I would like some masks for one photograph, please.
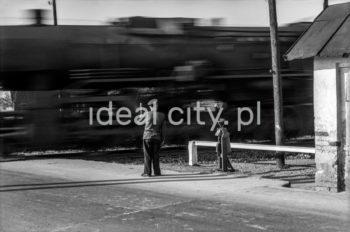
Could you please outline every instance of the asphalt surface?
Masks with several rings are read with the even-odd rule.
[[[306,212],[293,210],[277,208],[270,204],[262,204],[256,205],[240,201],[204,200],[200,198],[186,197],[180,195],[134,188],[123,185],[113,184],[107,184],[102,181],[77,181],[50,177],[49,175],[37,175],[7,170],[0,170],[0,230],[4,232],[18,232],[22,231],[29,232],[52,231],[57,232],[64,231],[81,232],[100,231],[204,231],[348,231],[349,225],[344,218],[331,216],[324,214]]]

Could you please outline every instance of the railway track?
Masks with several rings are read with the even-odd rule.
[[[61,151],[57,150],[43,151],[24,152],[12,154],[15,156],[20,156],[26,159],[50,159],[54,158],[75,159],[79,159],[112,162],[120,162],[137,161],[135,160],[143,161],[143,153],[141,148],[133,148],[129,149],[117,149],[83,150]],[[188,154],[187,147],[183,146],[174,146],[170,147],[166,147],[161,149],[160,155],[161,159],[165,162],[179,161],[184,162],[188,160]],[[251,160],[261,160],[274,158],[274,152],[260,151],[234,150],[230,156],[231,159],[244,160],[248,161]],[[204,148],[198,148],[199,156],[199,160],[212,161],[216,159],[216,153],[215,148]],[[313,139],[306,139],[299,141],[289,141],[287,145],[298,146],[313,146]],[[288,156],[296,156],[301,155],[296,153],[288,153]],[[313,156],[309,157],[313,159]]]

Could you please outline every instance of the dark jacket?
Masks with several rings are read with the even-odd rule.
[[[146,120],[144,132],[143,137],[143,139],[155,139],[161,141],[163,141],[165,136],[165,115],[162,113],[158,112],[157,111],[155,115],[154,112],[150,111],[146,114]],[[156,116],[155,120],[154,119],[154,115]]]

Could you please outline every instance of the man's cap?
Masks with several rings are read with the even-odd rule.
[[[154,99],[156,98],[152,99],[149,101],[148,101],[147,105],[153,105],[158,103],[158,99]]]
[[[224,118],[220,118],[219,121],[219,123],[224,123],[225,121],[225,119]]]

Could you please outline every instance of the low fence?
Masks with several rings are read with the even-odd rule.
[[[280,152],[287,152],[308,153],[315,154],[315,148],[311,147],[304,147],[284,146],[268,145],[254,144],[234,143],[230,143],[231,149],[236,149],[257,150],[273,151]],[[194,165],[198,163],[198,154],[197,147],[216,147],[217,143],[218,142],[206,141],[189,141],[188,147],[189,155],[189,165],[193,166]]]

